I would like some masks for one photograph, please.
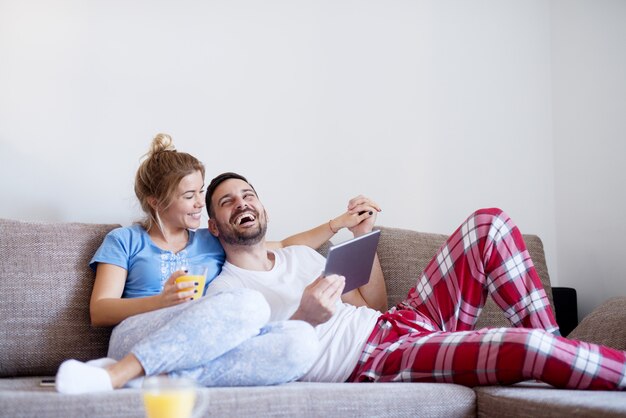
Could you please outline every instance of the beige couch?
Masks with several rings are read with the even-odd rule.
[[[54,375],[60,362],[70,357],[84,360],[106,356],[110,329],[90,327],[88,303],[94,276],[86,264],[107,232],[117,225],[28,223],[11,220],[0,220],[0,417],[142,417],[143,408],[139,389],[123,389],[109,393],[86,395],[60,395],[52,389],[39,386],[40,377]],[[600,392],[559,390],[531,382],[510,387],[486,387],[473,389],[456,385],[419,383],[354,384],[304,383],[297,382],[273,387],[203,388],[200,395],[210,402],[206,416],[313,416],[393,416],[458,417],[485,416],[626,416],[626,392]],[[385,227],[381,227],[382,231],[379,254],[387,282],[390,305],[402,299],[424,266],[444,240],[446,236]],[[626,298],[617,298],[609,301],[585,319],[570,336],[626,349]],[[537,236],[525,236],[532,256],[550,296],[550,284],[541,242]],[[499,311],[490,301],[481,318],[480,326],[508,325]]]

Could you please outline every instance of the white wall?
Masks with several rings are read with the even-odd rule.
[[[626,283],[623,262],[626,252],[626,173],[624,162],[626,155],[626,2],[618,0],[588,1],[568,1],[554,1],[553,14],[553,101],[556,199],[559,283],[576,288],[579,296],[579,316],[583,316],[608,297],[626,294]]]
[[[543,237],[552,276],[558,283],[552,120],[551,3],[540,1],[424,1],[376,0],[280,1],[111,1],[77,0],[36,1],[0,0],[0,217],[41,220],[130,223],[138,214],[132,190],[133,174],[154,133],[170,132],[179,148],[199,156],[207,165],[209,177],[225,170],[238,170],[252,179],[271,215],[270,238],[276,238],[323,222],[342,211],[348,198],[360,192],[375,198],[383,208],[379,224],[437,232],[451,232],[472,209],[485,206],[504,207],[524,231]]]

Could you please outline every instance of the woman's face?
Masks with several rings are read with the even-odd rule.
[[[184,177],[180,182],[174,195],[170,206],[165,210],[159,212],[162,222],[167,228],[178,229],[176,228],[195,229],[200,228],[201,220],[201,216],[205,203],[205,199],[204,180],[199,170]]]

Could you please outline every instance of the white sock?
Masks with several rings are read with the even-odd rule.
[[[100,358],[98,359],[90,360],[85,363],[85,364],[97,367],[104,368],[117,362],[118,361],[112,358]]]
[[[128,381],[123,387],[126,388],[132,388],[137,389],[141,388],[143,383],[144,378],[145,377],[142,376],[135,378]]]
[[[102,358],[98,359],[92,360],[86,362],[86,364],[91,365],[97,367],[104,368],[117,362],[117,360],[110,358]],[[143,376],[142,376],[129,380],[123,387],[126,388],[141,388],[143,383]]]
[[[61,393],[70,394],[77,394],[108,391],[114,390],[108,372],[103,368],[73,360],[63,361],[56,375],[56,390]]]

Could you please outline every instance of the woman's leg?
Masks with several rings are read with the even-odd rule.
[[[191,302],[144,313],[132,316],[124,320],[113,329],[109,342],[108,352],[107,356],[113,359],[120,360],[126,356],[136,344],[155,333],[160,328],[173,319],[192,306],[192,302]]]
[[[258,334],[269,318],[270,309],[262,295],[257,292],[245,289],[238,289],[221,293],[179,306],[146,313],[129,318],[117,326],[112,335],[109,348],[109,356],[117,360],[101,359],[95,362],[82,363],[75,360],[68,360],[61,365],[57,374],[57,390],[64,393],[83,393],[105,390],[120,387],[135,377],[164,373],[179,369],[189,369],[205,364],[231,350],[248,339]]]
[[[196,302],[190,302],[191,306],[161,325],[154,333],[143,339],[132,348],[131,352],[143,366],[146,375],[151,375],[198,367],[219,357],[252,337],[256,336],[269,319],[270,308],[263,296],[258,292],[246,289],[237,289],[202,298]]]
[[[475,331],[416,333],[403,334],[400,327],[391,326],[387,321],[381,321],[374,332],[378,337],[379,344],[368,358],[362,359],[349,380],[386,382],[393,381],[442,382],[462,384],[467,386],[492,385],[505,385],[532,379],[540,380],[559,388],[613,390],[626,390],[626,353],[606,347],[563,338],[540,329],[510,328],[484,329]]]
[[[510,218],[501,209],[482,209],[472,214],[448,239],[427,267],[405,301],[399,305],[398,309],[414,309],[434,322],[441,331],[469,330],[473,329],[489,293],[515,327],[540,328],[556,333],[558,328],[545,291],[527,250],[521,234]]]
[[[259,335],[247,340],[235,348],[209,363],[193,369],[173,371],[169,376],[184,377],[193,379],[204,386],[238,386],[271,385],[283,383],[295,380],[305,374],[313,364],[318,355],[319,342],[313,327],[304,321],[284,321],[269,324],[263,328]]]

